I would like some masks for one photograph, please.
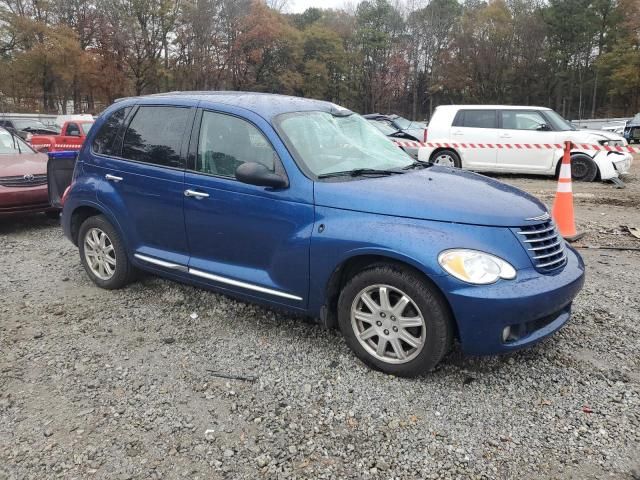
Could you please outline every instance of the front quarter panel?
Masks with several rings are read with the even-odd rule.
[[[439,253],[449,248],[465,248],[481,250],[503,258],[517,269],[531,268],[531,261],[509,228],[489,227],[401,218],[326,207],[316,207],[316,225],[312,236],[310,262],[310,300],[309,309],[311,314],[318,315],[325,301],[328,284],[333,272],[346,261],[357,256],[378,255],[408,264],[432,278],[445,275],[437,260]]]

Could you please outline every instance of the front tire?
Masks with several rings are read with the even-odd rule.
[[[117,231],[103,215],[88,217],[82,224],[79,231],[78,242],[81,261],[84,268],[91,280],[100,287],[108,290],[122,288],[134,278],[135,270],[129,261],[122,239]]]
[[[457,168],[461,168],[461,163],[460,156],[454,150],[444,149],[446,150],[441,150],[431,155],[430,159],[430,163]]]
[[[348,281],[341,292],[338,304],[338,322],[348,345],[363,362],[375,369],[398,376],[411,377],[431,371],[449,350],[452,342],[453,332],[451,315],[442,295],[419,274],[407,268],[389,264],[372,267],[357,274]]]
[[[572,179],[576,181],[592,182],[596,178],[598,171],[597,165],[595,163],[592,158],[585,154],[571,154],[571,167]]]

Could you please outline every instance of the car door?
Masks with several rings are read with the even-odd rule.
[[[95,176],[98,183],[97,198],[116,218],[126,237],[128,248],[138,260],[157,267],[186,271],[189,255],[184,223],[183,203],[185,158],[188,141],[185,137],[185,132],[189,132],[195,115],[195,106],[177,106],[144,104],[134,108],[112,143],[99,132],[92,146],[91,164],[83,167]],[[114,126],[104,124],[107,133],[113,132]]]
[[[500,130],[499,137],[500,143],[513,145],[513,148],[500,148],[497,153],[497,168],[502,171],[530,173],[549,171],[553,169],[554,149],[541,149],[527,147],[532,144],[552,144],[555,140],[555,134],[545,118],[538,110],[515,110],[509,109],[499,111],[499,120]]]
[[[451,130],[451,141],[455,143],[474,144],[474,146],[459,149],[461,155],[464,168],[469,168],[475,170],[481,170],[490,171],[495,169],[497,157],[497,148],[483,146],[486,144],[494,144],[498,142],[497,118],[497,114],[496,110],[488,109],[461,109],[454,118]],[[482,148],[478,148],[477,144],[483,144]]]
[[[309,247],[314,218],[313,205],[298,201],[288,188],[278,190],[241,183],[235,179],[235,168],[245,162],[260,162],[269,169],[286,175],[279,158],[279,154],[287,154],[272,128],[258,116],[242,118],[230,112],[204,110],[199,114],[192,136],[188,171],[185,175],[185,222],[190,250],[189,273],[210,284],[249,297],[298,308],[306,307],[308,293]]]
[[[66,131],[61,132],[60,139],[61,148],[70,147],[79,148],[82,143],[82,137],[81,139],[82,132],[80,128],[78,123],[74,122],[70,122],[66,124]]]

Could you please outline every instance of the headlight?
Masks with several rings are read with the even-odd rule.
[[[513,279],[516,275],[515,269],[507,262],[495,256],[480,251],[461,249],[447,250],[441,252],[438,258],[439,263],[445,271],[462,281],[474,284],[488,284],[496,282],[499,278],[506,279]]]
[[[601,140],[599,143],[603,146],[609,146],[610,144],[611,143],[607,140]]]

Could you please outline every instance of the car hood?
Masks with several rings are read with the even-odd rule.
[[[527,219],[544,215],[547,211],[544,205],[536,198],[520,190],[479,174],[441,166],[433,166],[426,169],[383,177],[365,177],[347,181],[315,182],[315,205],[378,214],[427,220],[491,226],[514,227],[527,225]]]
[[[602,140],[609,140],[622,141],[625,139],[620,135],[614,132],[601,130],[583,129],[579,130],[566,132],[563,133],[569,133],[569,139],[574,141],[581,142],[586,142]]]
[[[46,174],[48,156],[43,154],[26,153],[22,154],[0,154],[0,177],[25,175],[28,174]]]

